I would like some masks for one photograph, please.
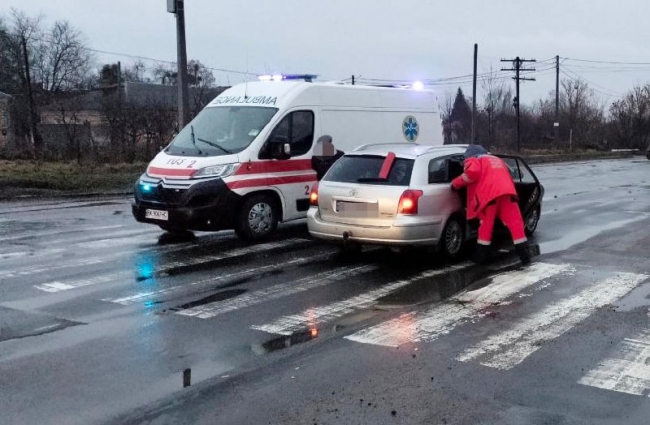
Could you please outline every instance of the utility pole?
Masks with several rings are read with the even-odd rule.
[[[26,38],[22,35],[22,42],[25,65],[26,79],[29,106],[30,110],[29,117],[30,129],[34,151],[33,154],[36,159],[40,158],[42,147],[42,139],[37,124],[37,119],[33,97],[28,54],[27,49]]]
[[[556,144],[559,140],[559,55],[556,55],[556,90],[555,113],[555,117],[554,128],[555,138]]]
[[[515,77],[512,78],[516,80],[516,95],[513,101],[513,105],[516,111],[517,133],[517,151],[519,151],[521,146],[520,129],[520,93],[519,84],[520,80],[525,81],[536,81],[532,78],[521,77],[519,72],[532,71],[536,70],[533,68],[522,68],[522,63],[529,62],[537,62],[533,59],[522,59],[517,56],[516,58],[510,60],[502,59],[501,62],[512,62],[514,68],[508,69],[501,69],[501,71],[515,71]]]
[[[167,8],[169,13],[174,13],[176,17],[177,37],[177,63],[178,107],[178,118],[179,130],[189,123],[190,119],[188,85],[186,45],[185,38],[184,7],[184,0],[167,0]]]
[[[474,52],[473,75],[473,85],[472,108],[472,118],[471,139],[470,144],[474,144],[476,140],[475,127],[476,103],[476,94],[477,72],[477,62],[478,44],[474,44]]]

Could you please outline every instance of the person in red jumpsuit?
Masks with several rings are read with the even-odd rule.
[[[515,246],[515,250],[523,264],[530,264],[530,255],[522,217],[518,204],[514,182],[507,166],[503,160],[490,154],[481,145],[470,145],[465,152],[464,173],[452,181],[452,189],[457,190],[467,187],[467,220],[478,218],[480,222],[478,233],[476,261],[483,264],[490,258],[490,249],[495,219],[500,219],[510,232]]]

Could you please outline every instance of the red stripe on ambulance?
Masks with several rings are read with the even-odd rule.
[[[147,171],[147,175],[152,175],[164,177],[169,176],[182,176],[189,177],[195,174],[199,170],[193,169],[174,169],[154,167],[149,167]]]
[[[299,183],[316,182],[317,180],[315,174],[311,175],[286,176],[276,177],[271,177],[250,179],[235,181],[227,183],[228,188],[232,190],[245,188],[265,186],[274,186],[286,184]]]
[[[244,162],[239,168],[234,175],[246,175],[255,174],[274,173],[296,171],[304,171],[312,169],[311,159],[302,159],[300,160],[291,160],[283,161],[269,160],[249,162]]]

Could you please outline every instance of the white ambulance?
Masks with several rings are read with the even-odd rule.
[[[276,78],[270,81],[258,81],[239,84],[223,92],[201,111],[151,162],[136,183],[132,212],[137,221],[154,224],[169,232],[190,230],[207,231],[234,229],[240,237],[250,240],[262,239],[274,232],[278,223],[307,217],[309,191],[318,178],[311,159],[319,136],[329,135],[337,151],[348,152],[363,144],[404,142],[431,145],[442,145],[442,127],[434,92],[427,90],[299,81]]]

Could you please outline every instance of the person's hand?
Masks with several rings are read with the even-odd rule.
[[[450,184],[449,186],[452,191],[456,191],[456,189],[453,184],[454,183],[450,183]]]

